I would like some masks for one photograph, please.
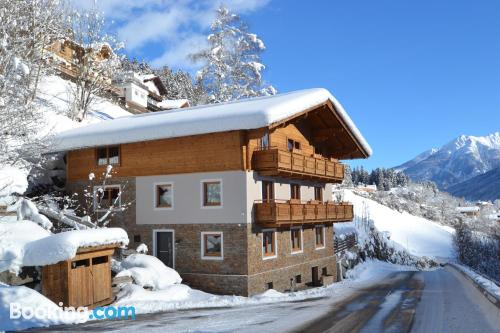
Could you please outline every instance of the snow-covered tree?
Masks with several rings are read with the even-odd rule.
[[[105,94],[107,90],[111,87],[111,81],[118,72],[120,67],[122,58],[116,52],[123,48],[123,43],[117,41],[115,37],[105,32],[105,21],[101,12],[94,5],[93,9],[73,11],[71,17],[71,27],[68,38],[82,48],[82,52],[74,52],[72,61],[76,68],[76,73],[75,84],[70,86],[70,95],[73,103],[70,107],[70,115],[75,119],[80,121],[85,118],[96,96]]]
[[[54,40],[61,37],[65,29],[65,18],[60,1],[56,0],[28,0],[24,1],[0,1],[0,164],[29,164],[39,155],[44,143],[39,131],[43,128],[43,118],[33,103],[35,98],[40,78],[51,70],[51,63],[47,60],[48,55],[45,51],[46,47]],[[50,134],[45,129],[45,135]]]
[[[165,97],[172,100],[179,99],[188,99],[192,105],[206,104],[208,101],[208,96],[201,83],[199,82],[194,83],[190,74],[181,70],[174,71],[166,65],[158,70],[154,70],[154,73],[160,77],[166,86],[167,93]]]
[[[197,77],[209,95],[210,102],[214,103],[225,102],[250,97],[272,95],[276,94],[276,89],[270,85],[266,86],[262,77],[262,72],[265,68],[260,59],[260,54],[265,48],[263,41],[254,34],[249,32],[247,26],[240,17],[224,7],[220,7],[217,11],[215,19],[211,26],[211,32],[208,37],[208,48],[197,53],[191,55],[192,61],[204,61],[204,67],[199,70]]]

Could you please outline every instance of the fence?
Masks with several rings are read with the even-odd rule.
[[[338,237],[334,237],[334,252],[337,253],[346,250],[355,246],[356,244],[356,233],[350,233],[352,234],[348,234],[342,239]]]

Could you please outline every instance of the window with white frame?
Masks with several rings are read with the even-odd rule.
[[[94,187],[94,210],[107,210],[111,208],[114,209],[121,207],[121,190],[119,185],[108,185],[104,186],[98,186]]]
[[[221,260],[223,259],[223,232],[201,232],[201,247],[202,259],[206,259]]]
[[[325,227],[321,225],[322,226],[316,226],[315,229],[315,247],[316,249],[320,249],[325,248]]]
[[[207,180],[202,182],[202,207],[218,207],[222,206],[222,180]]]
[[[158,208],[169,209],[173,208],[173,184],[171,183],[165,183],[163,184],[156,184],[155,187],[155,208]]]
[[[262,235],[262,254],[264,259],[275,258],[277,255],[277,245],[276,234],[275,230],[263,230]]]
[[[295,228],[295,227],[290,229],[291,247],[291,252],[294,253],[299,253],[303,251],[302,232],[302,228],[298,227]]]

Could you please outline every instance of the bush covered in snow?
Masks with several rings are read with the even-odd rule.
[[[128,276],[132,277],[135,283],[140,286],[146,288],[150,288],[154,290],[162,290],[174,284],[179,284],[182,280],[179,274],[173,269],[164,265],[157,257],[137,253],[139,254],[133,254],[124,259],[121,263],[121,267],[122,271],[117,274],[116,277]]]

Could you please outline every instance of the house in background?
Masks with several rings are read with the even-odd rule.
[[[128,210],[116,212],[111,225],[126,228],[134,247],[145,242],[153,253],[167,265],[176,269],[187,283],[196,288],[215,293],[245,295],[253,295],[271,288],[282,291],[330,283],[336,275],[336,260],[333,241],[333,223],[353,220],[353,207],[350,203],[332,201],[332,186],[341,182],[344,176],[344,166],[339,159],[367,158],[371,153],[371,149],[342,107],[330,93],[323,89],[312,89],[265,97],[189,108],[172,112],[162,111],[113,120],[61,133],[56,138],[54,151],[66,151],[67,188],[70,193],[82,193],[87,186],[89,173],[102,174],[107,165],[112,165],[115,173],[105,187],[103,203],[111,206],[115,200],[132,204]]]
[[[456,210],[460,213],[471,217],[475,217],[479,216],[480,211],[480,207],[476,206],[472,206],[468,207],[457,207]]]
[[[73,80],[78,76],[79,64],[83,62],[85,55],[90,50],[69,39],[66,38],[55,41],[47,47],[46,51],[49,52],[51,60],[57,62],[57,69],[59,70],[60,74],[69,79]],[[113,52],[109,45],[103,42],[102,44],[98,45],[99,51],[95,53],[96,60],[104,60],[108,59],[112,56]]]
[[[122,101],[127,109],[131,112],[136,114],[150,112],[166,110],[187,107],[189,106],[189,101],[185,99],[177,100],[171,100],[165,99],[164,95],[167,93],[165,86],[159,77],[153,74],[148,75],[144,75],[133,72],[127,72],[114,79],[113,83],[120,91],[118,96]]]

